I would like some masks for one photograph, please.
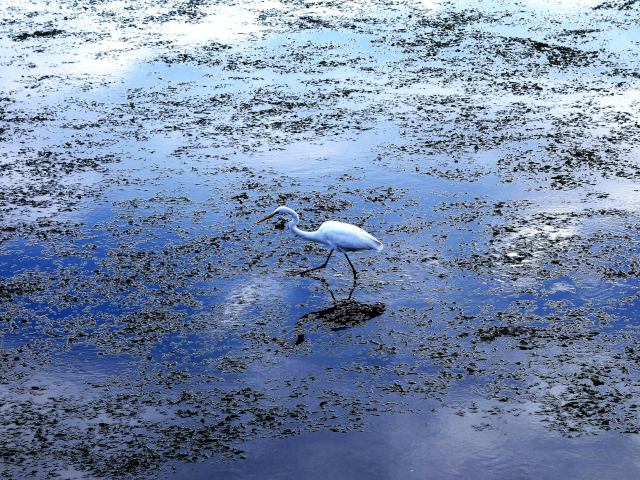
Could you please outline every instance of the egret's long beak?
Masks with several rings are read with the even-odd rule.
[[[268,215],[256,222],[256,224],[258,224],[271,218],[276,215],[277,212],[272,212],[272,213]]]

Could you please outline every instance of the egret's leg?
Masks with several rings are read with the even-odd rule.
[[[305,270],[299,273],[302,274],[308,273],[310,272],[324,268],[327,266],[328,262],[331,257],[334,250],[332,249],[330,252],[323,265],[313,268]]]
[[[354,281],[354,283],[357,277],[357,273],[356,270],[353,265],[346,253],[344,253],[345,256],[351,268],[353,273]]]

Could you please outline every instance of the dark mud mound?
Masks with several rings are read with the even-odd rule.
[[[305,324],[313,322],[318,322],[334,330],[352,327],[362,324],[373,318],[377,317],[383,314],[385,310],[385,305],[380,302],[369,304],[362,303],[352,299],[340,300],[330,307],[316,311],[307,313],[299,320],[298,324]]]
[[[52,37],[63,34],[65,31],[58,29],[54,28],[49,30],[37,30],[33,32],[25,32],[18,34],[13,37],[15,41],[22,41],[33,38],[43,38]]]

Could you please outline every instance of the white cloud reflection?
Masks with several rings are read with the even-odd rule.
[[[282,294],[282,287],[275,279],[267,277],[255,277],[250,279],[245,283],[235,286],[227,296],[224,302],[221,306],[223,314],[222,317],[222,323],[229,324],[241,323],[246,317],[246,311],[258,303],[263,303],[268,300],[280,297]]]

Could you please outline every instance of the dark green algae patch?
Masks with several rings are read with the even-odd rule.
[[[629,444],[638,432],[638,343],[639,151],[638,4],[610,1],[559,12],[530,5],[442,3],[428,9],[402,2],[375,4],[365,12],[356,5],[314,4],[291,3],[248,7],[236,35],[185,41],[164,33],[175,21],[194,29],[217,13],[207,3],[187,2],[122,8],[97,2],[59,3],[60,10],[5,6],[2,66],[9,73],[0,93],[0,474],[6,477],[118,478],[180,475],[185,464],[217,465],[254,457],[253,442],[298,436],[302,444],[318,432],[372,432],[378,419],[404,415],[436,419],[452,414],[471,418],[468,437],[530,422],[541,426],[539,438],[566,439],[565,448],[580,457],[572,438],[592,437],[637,453]],[[305,228],[330,218],[360,224],[385,242],[382,254],[355,257],[361,276],[353,293],[345,259],[333,258],[327,271],[303,278],[294,272],[321,262],[325,252],[290,238],[281,221],[255,227],[252,223],[275,206],[285,203],[301,211]],[[507,452],[494,451],[495,458],[508,465],[519,465]],[[638,468],[623,462],[622,475],[632,479]],[[353,478],[363,474],[357,465],[346,465]],[[434,474],[464,475],[450,466]],[[125,45],[110,42],[124,34]]]

